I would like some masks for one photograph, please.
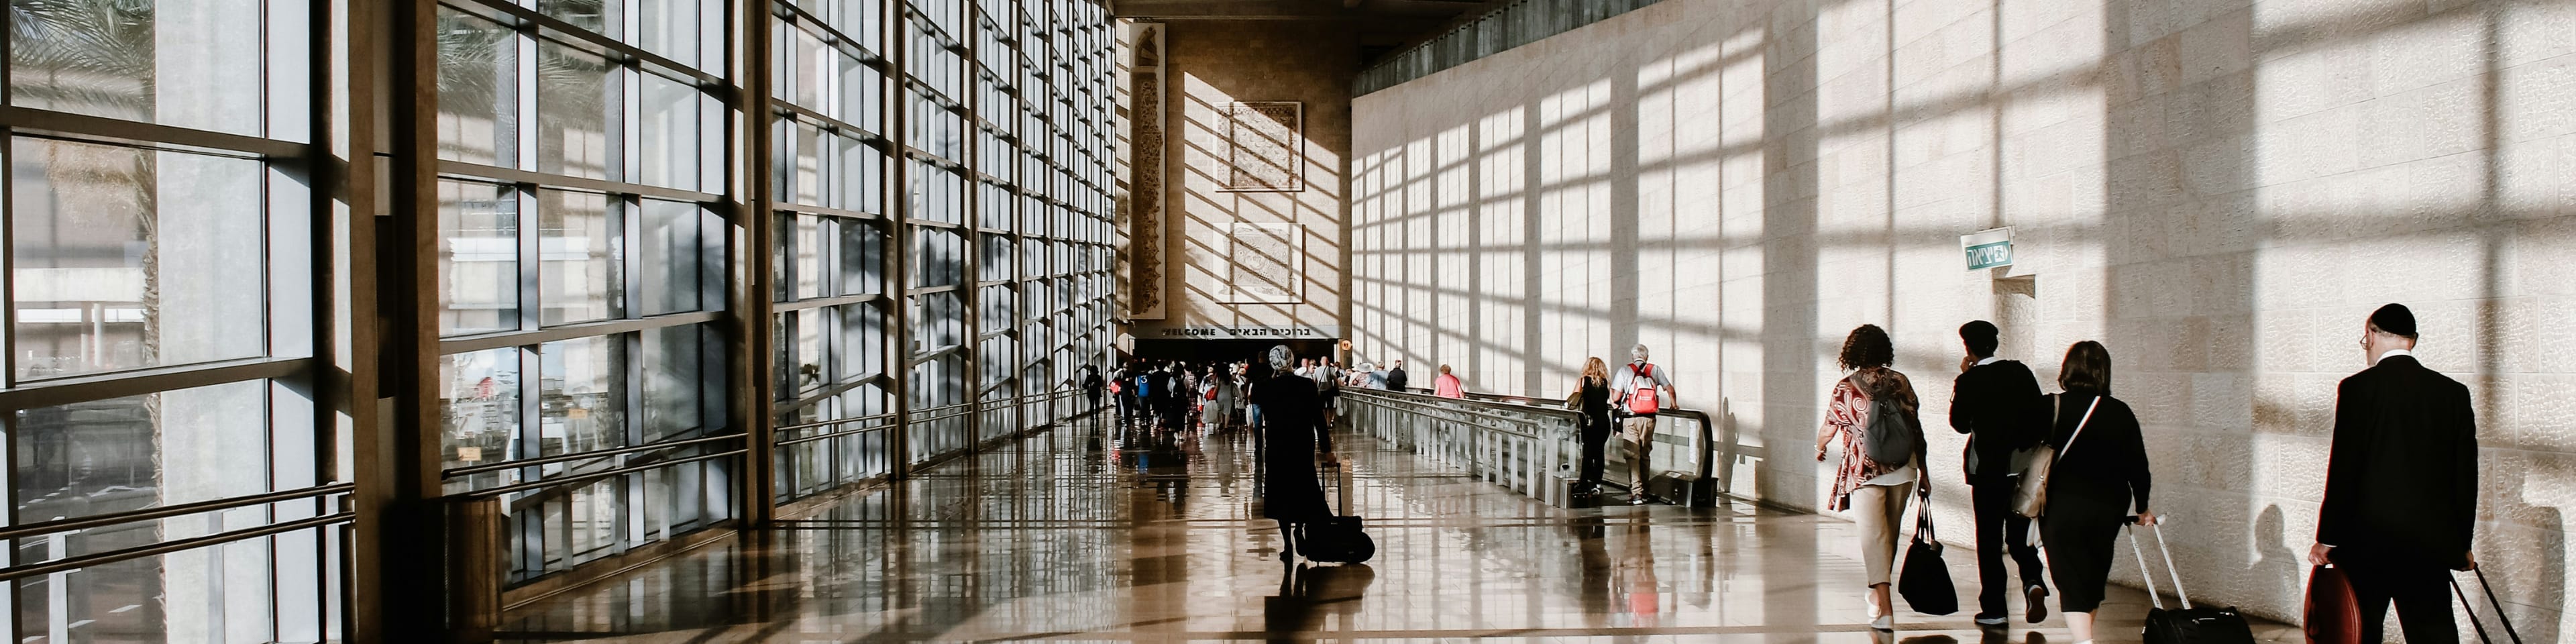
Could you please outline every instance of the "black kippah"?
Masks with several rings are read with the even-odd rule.
[[[2369,323],[2379,330],[2391,334],[2412,339],[2417,337],[2416,320],[2410,309],[2401,304],[2391,303],[2376,310],[2369,318]]]

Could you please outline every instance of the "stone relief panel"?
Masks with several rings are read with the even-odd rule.
[[[1235,102],[1226,108],[1227,174],[1224,190],[1243,192],[1296,192],[1305,190],[1304,177],[1302,103],[1290,101]]]
[[[1227,260],[1228,270],[1225,303],[1290,304],[1303,302],[1303,226],[1286,223],[1233,223],[1228,231]]]

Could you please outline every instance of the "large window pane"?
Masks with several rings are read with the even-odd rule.
[[[520,273],[517,193],[507,186],[442,180],[438,185],[440,330],[446,336],[518,329],[519,325]]]
[[[551,40],[539,39],[537,50],[538,171],[586,178],[623,179],[622,146],[615,143],[622,137],[624,117],[623,82],[626,73],[597,55]]]
[[[611,38],[621,38],[623,28],[623,0],[539,0],[537,4],[541,13],[561,19],[571,24]]]
[[[608,196],[597,193],[544,189],[538,191],[541,301],[544,305],[543,324],[549,325],[598,320],[622,316],[624,302],[620,231],[623,218],[611,212]]]
[[[867,303],[835,307],[841,318],[841,329],[843,336],[841,355],[842,362],[837,378],[846,380],[880,371],[885,365],[884,349],[886,333],[883,310]]]
[[[15,523],[88,516],[270,491],[266,380],[241,382],[19,411],[10,435],[18,506]]]
[[[439,406],[443,418],[441,431],[442,469],[474,466],[517,458],[514,447],[521,424],[521,353],[516,347],[440,356],[439,364]],[[479,475],[447,483],[451,493],[473,487],[490,487],[500,482],[504,472]]]
[[[13,282],[16,313],[11,360],[20,378],[35,378],[259,356],[265,354],[264,167],[253,160],[21,137],[11,145]]]
[[[641,29],[637,43],[645,49],[688,65],[704,67],[706,63],[699,60],[704,25],[715,23],[722,18],[711,11],[705,0],[641,0],[639,8]]]
[[[839,165],[839,181],[835,192],[840,200],[838,207],[848,210],[881,214],[885,212],[882,195],[884,182],[884,154],[876,148],[857,139],[844,137],[837,139],[842,149]]]
[[[119,1],[14,0],[10,3],[11,101],[14,105],[248,135],[261,134],[263,12],[260,0]]]
[[[702,238],[702,214],[698,204],[646,199],[641,202],[638,257],[642,303],[638,307],[644,316],[699,310],[702,296],[701,263],[706,261]]]
[[[838,263],[841,272],[838,295],[850,295],[882,293],[884,289],[883,279],[884,235],[878,226],[863,220],[842,220],[838,224],[840,255]]]
[[[643,440],[648,443],[698,428],[703,423],[701,386],[707,378],[721,378],[704,369],[700,325],[685,325],[652,330],[643,333],[642,342],[644,375],[642,420]]]
[[[656,74],[639,74],[643,81],[639,149],[642,183],[689,190],[699,190],[698,180],[702,174],[700,164],[701,120],[698,112],[701,94],[694,86]]]
[[[603,336],[548,343],[540,347],[541,358],[539,454],[551,455],[608,449],[627,445],[626,414],[629,407],[626,336]]]
[[[503,25],[464,14],[443,6],[438,9],[436,40],[439,51],[437,78],[439,158],[512,168],[518,166],[518,88],[515,80],[518,62],[518,36]]]
[[[795,278],[794,296],[801,299],[821,296],[826,258],[825,246],[828,241],[826,230],[828,224],[820,217],[813,215],[797,215],[794,220]]]
[[[811,205],[824,205],[825,149],[823,142],[827,136],[821,129],[813,126],[798,123],[791,125],[794,137],[791,143],[792,165],[786,172],[792,190],[786,199],[796,203]]]

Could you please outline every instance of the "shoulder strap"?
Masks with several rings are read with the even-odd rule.
[[[2079,424],[2070,437],[2066,445],[2060,448],[2055,458],[2061,460],[2071,448],[2073,444],[2080,436],[2081,432],[2089,423],[2090,419],[2103,397],[2096,396],[2087,409],[2083,417],[2079,420]]]

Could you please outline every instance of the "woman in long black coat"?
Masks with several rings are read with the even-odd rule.
[[[1297,555],[1296,526],[1329,516],[1315,465],[1319,451],[1324,464],[1337,464],[1328,430],[1320,414],[1321,403],[1315,382],[1290,371],[1293,354],[1284,346],[1276,346],[1266,358],[1271,368],[1269,377],[1253,386],[1253,403],[1262,407],[1264,418],[1264,516],[1278,522],[1286,546],[1281,553],[1282,561],[1293,561]]]

